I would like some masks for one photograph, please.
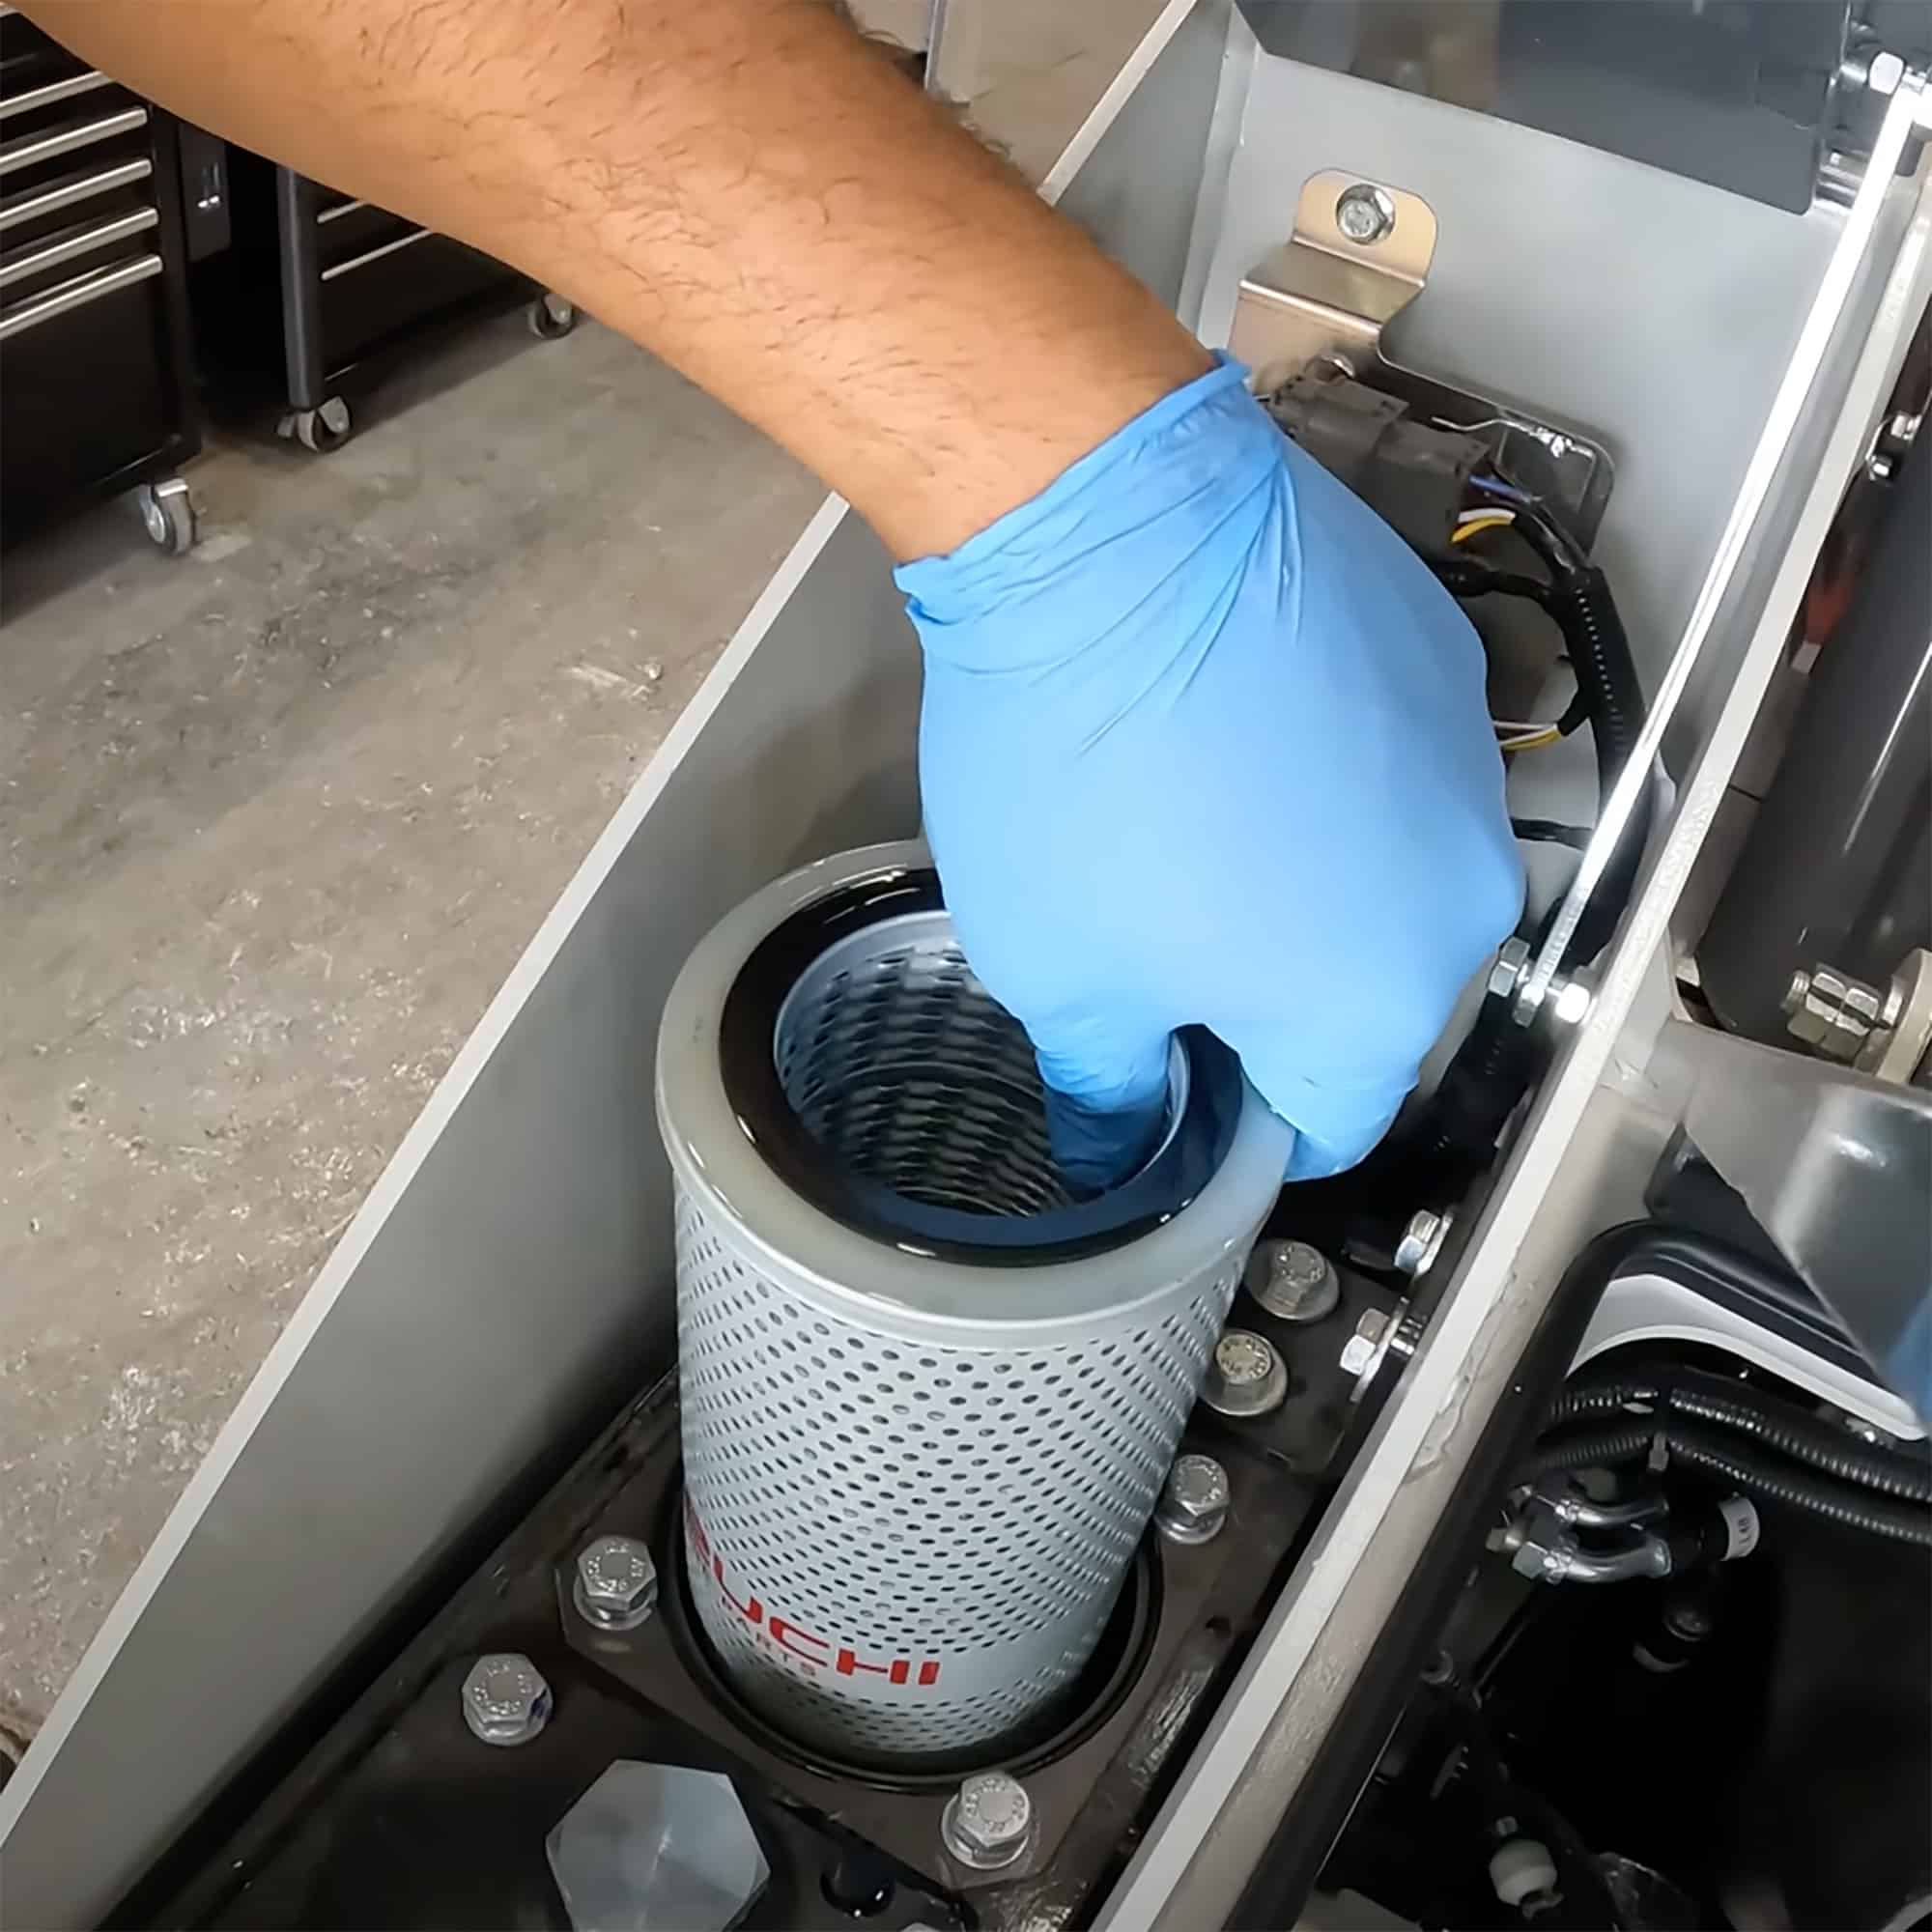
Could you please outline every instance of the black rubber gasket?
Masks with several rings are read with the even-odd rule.
[[[911,1254],[985,1265],[1026,1266],[1092,1257],[1126,1245],[1181,1212],[1218,1172],[1233,1142],[1243,1100],[1243,1081],[1237,1056],[1205,1028],[1189,1027],[1179,1036],[1189,1065],[1188,1096],[1180,1119],[1154,1158],[1121,1185],[1085,1201],[1032,1215],[981,1215],[915,1202],[838,1164],[799,1120],[779,1080],[774,1048],[779,1010],[804,973],[826,949],[856,931],[890,919],[945,908],[936,871],[894,867],[848,883],[794,912],[756,946],[725,997],[719,1031],[720,1068],[726,1098],[745,1134],[776,1176],[806,1201],[855,1232]]]

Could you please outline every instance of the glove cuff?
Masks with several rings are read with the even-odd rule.
[[[973,671],[1015,670],[1060,663],[1145,608],[1211,536],[1225,536],[1228,523],[1248,514],[1258,525],[1267,512],[1265,484],[1282,473],[1282,435],[1245,389],[1245,367],[1221,352],[1213,369],[1159,400],[1066,469],[1038,495],[1007,513],[948,555],[922,558],[897,567],[894,576],[927,655]],[[1028,620],[1023,626],[997,622],[1007,608],[1024,601]]]

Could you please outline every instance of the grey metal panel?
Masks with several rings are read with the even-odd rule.
[[[1106,131],[1106,156],[1085,158],[1079,137],[1045,182],[1042,190],[1168,303],[1179,307],[1188,250],[1202,190],[1205,156],[1229,33],[1230,0],[1203,0],[1201,5],[1172,7],[1115,85],[1123,91]],[[1144,74],[1136,71],[1141,58],[1156,54]],[[1111,91],[1095,118],[1113,105]],[[1179,15],[1169,39],[1164,36],[1169,21]]]
[[[1514,399],[1603,436],[1614,454],[1618,478],[1596,549],[1616,588],[1640,673],[1654,687],[1689,614],[1843,215],[1832,208],[1798,216],[1548,134],[1348,76],[1262,55],[1256,67],[1203,302],[1202,333],[1225,342],[1239,277],[1288,238],[1299,185],[1321,168],[1343,168],[1423,196],[1436,215],[1440,234],[1425,292],[1389,326],[1384,344],[1394,359],[1481,394]]]
[[[1818,156],[1836,117],[1836,71],[1846,43],[1847,0],[1777,0],[1772,5],[1645,4],[1640,0],[1242,0],[1251,24],[1269,51],[1523,123],[1802,213],[1810,203]],[[1911,41],[1878,42],[1908,54]]]
[[[690,947],[717,918],[769,878],[820,852],[917,829],[913,753],[918,654],[874,538],[833,503],[819,517],[565,894],[304,1300],[0,1803],[0,1912],[9,1927],[91,1924],[191,1814],[495,1498],[663,1369],[670,1348],[672,1269],[668,1173],[652,1112],[652,1065],[660,1006]]]
[[[518,965],[291,1321],[0,1799],[0,1925],[43,1928],[90,1924],[506,1486],[572,1443],[662,1364],[670,1342],[672,1260],[668,1179],[651,1105],[651,1058],[661,1003],[687,951],[719,915],[803,859],[916,831],[917,652],[876,540],[834,498],[808,529]],[[1180,178],[1157,245],[1121,248],[1170,294],[1179,286],[1227,7],[1174,0],[1042,189],[1065,200],[1108,246],[1132,242],[1140,210],[1125,183]]]
[[[1656,1058],[1689,1084],[1683,1118],[1691,1140],[1745,1200],[1754,1216],[1851,1336],[1889,1386],[1911,1405],[1922,1423],[1932,1419],[1932,1093],[1679,1020],[1665,1027]]]

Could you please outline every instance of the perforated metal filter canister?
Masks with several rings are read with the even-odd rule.
[[[696,1614],[738,1694],[798,1742],[879,1765],[995,1750],[1048,1725],[1100,1635],[1155,1502],[1253,1238],[1277,1192],[1291,1139],[1216,1040],[1189,1034],[1173,1050],[1167,1121],[1156,1149],[1131,1180],[1093,1200],[1073,1200],[1049,1156],[1038,1076],[1023,1030],[989,998],[962,959],[923,847],[900,844],[842,855],[782,879],[730,915],[696,948],[667,1003],[658,1056],[658,1112],[674,1171],[687,1572]]]

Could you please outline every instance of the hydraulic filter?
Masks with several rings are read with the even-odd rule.
[[[781,880],[729,915],[693,952],[667,1004],[658,1049],[657,1109],[675,1177],[686,1568],[692,1605],[725,1679],[755,1712],[802,1744],[878,1766],[1017,1747],[1048,1726],[1098,1640],[1147,1525],[1256,1233],[1276,1195],[1292,1140],[1217,1039],[1191,1029],[1172,1046],[1166,1119],[1153,1151],[1126,1181],[1094,1198],[1075,1198],[1051,1160],[1040,1082],[1024,1030],[988,996],[962,955],[924,847],[908,843],[843,854]]]

